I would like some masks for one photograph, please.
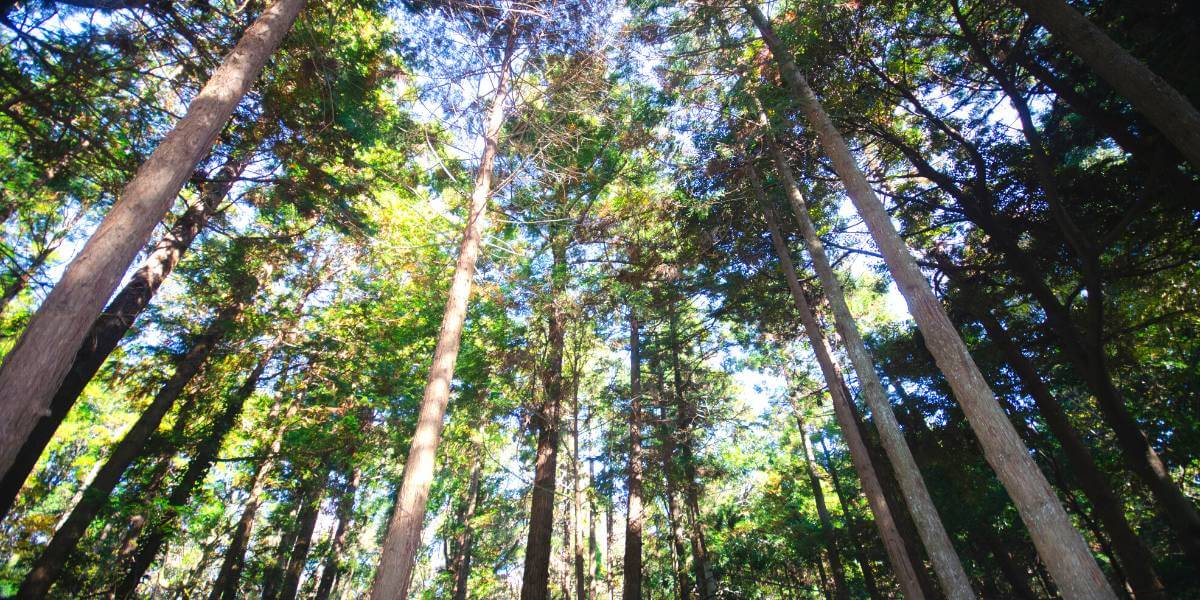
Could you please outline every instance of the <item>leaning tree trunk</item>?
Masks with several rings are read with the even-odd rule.
[[[56,431],[87,385],[130,328],[209,220],[210,216],[227,194],[243,165],[244,157],[231,157],[218,171],[218,179],[205,185],[200,200],[189,207],[159,241],[140,267],[92,325],[85,336],[62,383],[54,394],[49,407],[49,414],[40,418],[22,445],[11,466],[0,481],[0,519],[10,510],[22,486],[35,467],[40,457]]]
[[[1062,0],[1012,0],[1015,4],[1027,12],[1031,18],[1046,28],[1056,41],[1060,42],[1092,69],[1097,75],[1121,94],[1181,151],[1194,168],[1200,170],[1200,113],[1186,97],[1109,37],[1104,31]]]
[[[851,454],[860,456],[856,466],[878,527],[901,590],[907,599],[926,598],[913,569],[920,565],[914,565],[895,526],[894,518],[883,495],[882,488],[869,461],[862,435],[852,417],[850,406],[850,396],[826,339],[796,275],[796,268],[775,220],[774,210],[764,204],[770,235],[798,312],[824,378],[839,426],[851,447]],[[917,471],[916,478],[920,485],[917,491],[924,490],[924,482]],[[758,192],[757,175],[753,175],[750,183]],[[941,519],[934,510],[934,520],[937,527],[941,528]],[[862,446],[862,450],[855,452],[856,446]],[[925,498],[930,495],[926,489]]]
[[[267,423],[277,423],[267,450],[267,458],[257,465],[252,477],[247,499],[226,550],[225,555],[208,600],[235,600],[245,562],[245,555],[252,533],[258,510],[261,506],[268,479],[276,464],[287,428],[299,406],[298,402],[290,403],[282,419],[278,419],[280,402],[276,402],[272,407],[268,417]]]
[[[489,109],[484,137],[484,149],[477,171],[466,225],[435,350],[397,500],[380,555],[380,560],[371,589],[371,600],[407,599],[416,552],[421,543],[421,531],[434,474],[434,460],[441,435],[471,289],[486,219],[486,209],[492,191],[493,167],[505,114],[505,104],[511,73],[511,63],[516,47],[516,30],[515,26],[509,36],[499,71],[499,80]]]
[[[629,313],[630,335],[630,384],[629,439],[627,474],[627,507],[622,594],[622,600],[642,600],[642,534],[644,526],[643,491],[643,472],[641,438],[641,394],[639,324],[636,311],[631,304]]]
[[[999,404],[891,220],[889,215],[857,164],[844,139],[762,12],[747,1],[744,6],[763,36],[795,101],[810,123],[857,210],[870,231],[937,364],[947,380],[979,440],[985,456],[1013,500],[1043,560],[1065,598],[1116,598],[1087,546]]]
[[[842,563],[831,517],[825,501],[824,491],[814,465],[815,459],[808,433],[808,429],[798,406],[795,415],[802,439],[805,468],[809,483],[812,490],[826,548],[828,559],[834,582],[834,596],[840,599],[849,599],[844,567]]]
[[[842,339],[865,398],[870,408],[883,446],[894,469],[922,541],[928,553],[943,590],[949,598],[973,598],[974,592],[930,495],[893,412],[887,396],[875,370],[875,364],[858,330],[855,318],[849,310],[845,297],[809,215],[807,207],[786,159],[778,145],[768,137],[766,141],[812,262],[833,313],[835,327]],[[765,199],[761,182],[753,166],[748,164],[748,175],[756,194]],[[776,250],[781,254],[789,254],[781,235]],[[765,113],[760,113],[760,125],[770,127]],[[773,223],[773,238],[777,236],[778,225]],[[768,220],[773,220],[772,213],[768,213]]]
[[[278,599],[283,600],[295,600],[299,590],[300,580],[305,568],[315,526],[320,513],[321,503],[326,481],[328,477],[328,469],[322,465],[308,485],[306,493],[309,497],[309,501],[306,505],[306,510],[298,516],[299,526],[297,540],[291,551],[284,573],[282,586]]]
[[[843,488],[829,449],[824,440],[822,440],[822,451],[835,495],[842,509],[843,517],[849,528],[852,550],[863,576],[864,586],[871,600],[877,600],[882,598],[873,570],[866,552],[861,524],[855,516],[849,503],[851,499],[845,492]]]
[[[212,321],[196,339],[177,366],[172,376],[161,388],[139,418],[116,446],[106,461],[95,474],[80,495],[80,499],[58,529],[22,583],[18,598],[44,598],[94,519],[107,504],[110,496],[128,467],[141,455],[147,443],[186,386],[193,380],[215,348],[250,301],[259,284],[252,278],[238,284],[241,289],[234,292],[231,302],[220,309]]]
[[[126,570],[115,589],[114,597],[120,600],[132,597],[143,577],[157,557],[159,551],[170,535],[174,521],[180,516],[180,509],[186,506],[196,487],[206,476],[227,435],[236,425],[246,401],[256,390],[259,382],[275,352],[284,342],[288,335],[286,331],[277,335],[262,351],[258,362],[242,384],[230,396],[223,411],[216,417],[211,429],[197,448],[186,469],[168,497],[166,515],[138,540],[137,551],[127,565],[121,565]]]
[[[554,524],[554,508],[557,485],[557,467],[558,449],[561,433],[560,413],[566,391],[563,381],[563,369],[566,316],[562,307],[566,290],[566,258],[567,240],[561,232],[553,232],[551,241],[552,255],[547,344],[548,348],[547,361],[542,373],[544,399],[542,405],[533,415],[538,432],[535,469],[531,494],[531,505],[521,593],[521,600],[545,600],[549,598],[549,572]]]
[[[53,396],[65,378],[82,341],[139,251],[145,246],[157,224],[166,216],[185,180],[213,145],[214,140],[304,6],[306,0],[275,0],[249,28],[190,105],[188,111],[138,171],[79,254],[70,263],[62,277],[30,321],[22,335],[0,366],[0,470],[7,473],[39,419],[49,411]]]

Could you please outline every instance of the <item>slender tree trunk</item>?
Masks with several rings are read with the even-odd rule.
[[[673,547],[678,558],[674,575],[679,600],[687,600],[692,597],[687,567],[687,553],[681,520],[682,516],[678,501],[677,484],[677,477],[674,466],[675,443],[674,434],[665,424],[669,423],[667,411],[664,405],[661,418],[663,425],[660,429],[662,440],[661,444],[665,486],[664,494],[666,498],[667,516]]]
[[[630,396],[629,421],[629,443],[627,473],[627,509],[622,600],[642,600],[642,534],[644,525],[643,492],[643,477],[641,423],[641,390],[639,324],[636,311],[631,304],[629,313],[630,333]]]
[[[774,211],[766,201],[758,176],[751,165],[748,171],[752,189],[763,208],[774,247],[801,320],[818,361],[843,432],[849,438],[853,429],[843,418],[849,415],[847,407],[850,401],[840,370],[834,360],[827,340],[800,285],[786,244],[779,230]],[[920,519],[931,537],[946,535],[918,470],[891,411],[889,404],[875,415],[881,438],[890,433],[891,450],[897,457],[892,460],[904,460],[908,468],[906,480],[912,495],[928,509],[921,515],[910,507],[914,520]],[[900,557],[907,554],[900,546],[898,534],[881,529],[881,534],[906,598],[923,597],[914,575],[909,577],[912,564]],[[869,475],[860,470],[866,488]],[[876,512],[876,520],[880,522],[881,514]]]
[[[488,113],[484,136],[484,149],[477,171],[465,230],[429,374],[393,515],[389,524],[371,591],[371,600],[403,600],[407,598],[430,490],[433,481],[436,450],[440,441],[451,384],[486,219],[486,211],[492,190],[493,167],[505,114],[505,105],[511,73],[511,64],[516,47],[517,31],[514,22],[499,69],[499,78]]]
[[[276,402],[272,407],[267,422],[277,424],[270,443],[267,447],[268,457],[258,464],[252,477],[247,499],[226,550],[224,558],[208,600],[236,600],[247,547],[251,538],[258,509],[260,508],[268,479],[275,466],[287,427],[298,408],[298,403],[291,403],[282,419],[278,419],[280,403]]]
[[[562,232],[553,232],[551,241],[553,260],[550,278],[549,318],[547,339],[548,349],[547,362],[542,373],[544,402],[533,418],[538,430],[538,439],[521,596],[521,600],[545,600],[549,598],[549,576],[554,518],[558,449],[561,432],[560,411],[565,399],[566,389],[563,383],[563,369],[565,334],[565,315],[561,306],[566,289],[566,253],[568,241]]]
[[[782,151],[769,137],[766,141],[814,268],[833,313],[835,326],[843,342],[865,398],[870,408],[884,448],[894,468],[919,534],[933,565],[943,590],[948,597],[956,599],[972,598],[974,593],[951,541],[945,530],[909,448],[897,423],[886,393],[875,370],[875,361],[868,351],[846,302],[843,291],[809,215],[808,208]],[[761,181],[751,164],[747,169],[752,185],[760,197],[764,197]],[[789,254],[781,235],[776,250],[782,254]],[[760,126],[769,127],[766,112],[760,112]]]
[[[847,189],[848,194],[871,233],[930,350],[977,435],[985,457],[1010,495],[1028,529],[1042,559],[1065,598],[1116,598],[1083,538],[1073,526],[1069,517],[1002,409],[893,224],[886,210],[855,161],[845,141],[763,14],[756,6],[747,2],[744,6],[757,26],[776,61],[788,87],[809,122]]]
[[[28,266],[13,275],[12,281],[0,293],[0,316],[4,313],[7,306],[12,301],[27,287],[29,282],[34,276],[43,267],[57,245],[51,245],[40,250],[33,258]]]
[[[132,262],[175,201],[184,182],[211,147],[218,134],[304,6],[305,0],[276,0],[249,28],[190,105],[187,113],[168,134],[136,174],[79,254],[75,257],[0,366],[0,470],[7,473],[40,418],[49,412],[54,394],[64,380],[87,333]]]
[[[845,493],[829,450],[824,440],[822,440],[822,451],[825,459],[826,469],[829,474],[835,494],[843,511],[843,517],[849,527],[852,551],[863,575],[864,586],[871,600],[880,600],[882,596],[878,588],[878,584],[864,546],[865,542],[861,524],[854,514],[852,508],[849,504],[851,497]]]
[[[468,596],[468,587],[473,541],[472,521],[476,512],[480,489],[482,469],[482,448],[477,444],[475,462],[471,473],[467,496],[462,513],[463,530],[458,537],[455,558],[452,564],[452,570],[454,577],[453,600],[466,600]]]
[[[262,350],[260,359],[245,380],[230,396],[223,411],[216,418],[210,431],[197,448],[180,480],[175,486],[168,498],[166,512],[156,524],[138,540],[137,551],[128,564],[124,565],[125,571],[114,592],[114,597],[120,600],[132,597],[145,574],[156,559],[159,551],[170,535],[181,508],[185,507],[196,487],[207,474],[228,433],[234,428],[246,401],[254,392],[273,355],[288,335],[286,331],[280,333]]]
[[[1200,113],[1186,97],[1109,37],[1098,27],[1062,0],[1012,0],[1015,4],[1027,12],[1031,18],[1046,28],[1057,42],[1061,43],[1086,64],[1101,78],[1121,94],[1180,150],[1195,169],[1200,170]]]
[[[199,202],[190,206],[158,243],[128,282],[94,322],[84,338],[64,379],[51,400],[49,414],[39,419],[0,482],[0,519],[11,508],[23,484],[31,473],[55,432],[92,378],[115,348],[208,221],[212,213],[226,196],[235,178],[241,171],[243,157],[229,159],[218,172],[218,179],[205,185]]]
[[[312,538],[316,523],[320,514],[321,502],[328,474],[327,467],[321,467],[307,486],[306,494],[309,498],[304,511],[298,517],[299,526],[297,540],[291,551],[285,571],[279,598],[283,600],[295,600],[299,590],[300,581],[306,566]]]
[[[841,559],[831,516],[827,507],[821,483],[814,465],[815,459],[806,424],[797,406],[796,413],[797,422],[802,439],[806,473],[813,493],[826,547],[826,551],[834,583],[833,593],[837,598],[848,599],[850,596],[846,581],[845,571]]]
[[[579,394],[579,365],[580,357],[577,350],[574,357],[572,393],[572,470],[573,490],[572,499],[573,521],[573,555],[576,600],[589,600],[589,590],[583,536],[583,493],[580,447],[579,415],[580,411]]]
[[[340,494],[337,501],[338,511],[338,521],[324,565],[321,578],[314,594],[314,600],[328,600],[341,572],[342,553],[346,547],[349,540],[351,521],[353,517],[355,497],[361,481],[361,470],[354,468],[347,484]],[[470,553],[468,548],[463,566],[464,573],[469,570]],[[465,595],[460,598],[456,590],[455,600],[465,600]],[[459,579],[465,582],[465,577],[460,573]],[[467,541],[469,545],[470,538],[468,533]]]
[[[711,572],[699,506],[700,495],[695,464],[692,434],[697,416],[696,406],[687,396],[684,381],[678,331],[678,317],[676,303],[669,305],[668,343],[671,350],[674,398],[676,406],[676,426],[679,436],[678,448],[682,470],[685,508],[690,527],[689,535],[698,597],[702,600],[711,600],[716,597],[716,581]]]
[[[176,368],[170,379],[163,385],[139,418],[116,446],[108,458],[91,479],[82,493],[79,501],[67,516],[37,560],[23,582],[18,597],[23,598],[42,598],[47,594],[94,519],[107,504],[109,497],[130,464],[137,459],[165,416],[184,389],[194,378],[215,348],[250,301],[258,286],[257,281],[250,279],[239,283],[240,290],[235,291],[229,304],[221,308],[205,330],[196,339]]]
[[[278,600],[282,587],[284,573],[287,567],[287,562],[298,540],[302,524],[299,516],[307,512],[313,498],[302,489],[296,489],[297,498],[293,506],[296,512],[297,516],[280,537],[273,556],[263,570],[261,577],[261,596],[263,600]]]

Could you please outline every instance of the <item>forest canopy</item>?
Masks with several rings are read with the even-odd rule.
[[[909,598],[1200,599],[1200,71],[1200,5],[1182,0],[192,0],[0,0],[0,598],[54,598],[675,600]]]

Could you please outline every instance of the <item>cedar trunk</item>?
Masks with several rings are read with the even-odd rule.
[[[629,442],[627,473],[627,508],[622,600],[642,600],[642,534],[644,526],[642,445],[641,434],[641,394],[639,322],[635,309],[631,305],[629,314],[630,334],[630,383]]]
[[[55,393],[65,378],[82,341],[139,251],[146,245],[156,225],[165,217],[183,184],[213,144],[216,137],[302,9],[306,0],[276,0],[256,19],[190,105],[187,112],[137,172],[78,255],[69,263],[62,277],[30,321],[22,335],[0,366],[0,471],[7,473],[40,418],[48,413]]]

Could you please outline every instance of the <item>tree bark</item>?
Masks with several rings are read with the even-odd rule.
[[[873,570],[865,550],[865,542],[861,524],[854,514],[852,507],[847,503],[852,499],[843,488],[834,463],[827,445],[822,439],[822,450],[826,465],[836,497],[843,509],[843,517],[850,531],[851,545],[853,554],[863,576],[864,586],[871,600],[878,600],[882,598]]]
[[[225,552],[224,558],[208,600],[236,600],[247,547],[251,538],[258,509],[260,508],[268,479],[275,466],[287,427],[298,408],[298,403],[292,402],[289,406],[283,418],[279,419],[267,450],[267,458],[257,465],[251,480],[248,496]],[[278,401],[270,411],[267,422],[275,423],[279,415]]]
[[[1026,11],[1032,19],[1046,28],[1056,41],[1060,42],[1092,69],[1097,75],[1121,94],[1180,150],[1194,169],[1200,170],[1200,113],[1186,97],[1118,44],[1088,19],[1062,0],[1013,0],[1014,4]]]
[[[542,405],[533,415],[538,432],[535,472],[532,485],[530,515],[521,596],[521,600],[547,600],[550,594],[549,583],[549,572],[554,524],[554,507],[557,488],[557,463],[561,421],[560,412],[565,399],[566,389],[563,383],[563,370],[566,318],[561,305],[565,300],[567,269],[566,254],[568,241],[563,232],[553,231],[550,242],[552,254],[547,342],[548,348],[546,364],[542,372],[544,400]]]
[[[254,393],[267,366],[288,335],[287,331],[279,333],[262,351],[260,359],[245,380],[230,396],[223,411],[217,416],[209,432],[197,448],[179,482],[173,487],[168,499],[166,513],[138,542],[136,553],[124,568],[124,573],[112,596],[120,600],[132,597],[145,574],[156,559],[159,551],[170,535],[181,508],[185,507],[196,487],[206,476],[226,437],[236,424],[246,401]]]
[[[145,246],[154,228],[168,212],[185,180],[212,146],[218,134],[304,6],[305,0],[276,0],[249,28],[193,101],[185,115],[140,168],[79,254],[75,257],[0,366],[0,470],[7,473],[39,419],[48,414],[53,396],[66,376],[81,342],[138,252]]]
[[[844,293],[810,217],[807,206],[785,157],[777,144],[768,137],[767,143],[814,268],[833,313],[835,326],[841,338],[874,419],[883,446],[893,467],[918,531],[945,594],[952,599],[972,598],[975,594],[925,485],[911,452],[897,423],[886,393],[875,370],[875,360],[868,351],[846,302]],[[749,164],[748,173],[758,196],[765,198],[761,183],[753,167]],[[789,254],[786,246],[775,225],[773,237],[779,237],[776,250],[782,254]],[[769,127],[766,114],[760,111],[760,126]]]
[[[325,561],[321,578],[314,594],[314,600],[328,600],[341,572],[342,551],[346,548],[349,539],[351,522],[353,517],[355,498],[359,486],[361,482],[361,470],[354,468],[347,484],[340,494],[337,500],[338,512],[338,519],[328,554]],[[464,568],[469,570],[469,549]],[[465,596],[459,598],[456,591],[455,600],[465,600]]]
[[[583,536],[583,510],[584,494],[582,482],[583,478],[581,466],[579,416],[580,412],[579,393],[579,362],[581,358],[577,350],[573,359],[572,410],[572,472],[573,492],[572,496],[573,524],[573,554],[576,600],[589,600],[590,592],[587,569],[587,558],[585,554]],[[592,529],[592,540],[594,546],[594,529]]]
[[[848,407],[850,399],[839,368],[834,360],[826,338],[801,287],[786,244],[779,230],[774,211],[766,201],[757,173],[748,165],[748,174],[752,189],[763,209],[776,253],[803,326],[813,348],[828,389],[840,425],[848,441],[853,437],[862,437],[849,419],[850,413]],[[890,420],[884,420],[892,412],[889,404],[875,418],[882,439],[886,428],[894,428],[890,436],[895,454],[901,459],[907,457],[909,468],[907,480],[913,495],[919,497],[927,508],[922,523],[931,530],[930,535],[946,535],[930,498],[893,415]],[[920,598],[924,596],[912,570],[913,566],[893,525],[886,530],[882,527],[890,520],[890,513],[882,499],[882,494],[872,506],[877,522],[881,524],[881,534],[905,598]],[[858,472],[866,490],[870,480],[879,481],[865,467]],[[910,507],[914,520],[923,518]]]
[[[227,334],[233,323],[249,303],[259,283],[251,278],[239,283],[240,290],[235,290],[229,303],[221,308],[207,327],[195,340],[176,368],[170,379],[163,385],[139,418],[126,433],[80,495],[80,499],[58,529],[25,578],[18,594],[19,598],[42,598],[47,594],[81,539],[100,511],[107,505],[109,497],[128,467],[143,451],[147,443],[184,389],[194,378],[223,337]]]
[[[757,7],[747,2],[744,6],[763,36],[794,99],[816,132],[818,140],[831,160],[853,203],[869,229],[939,368],[945,376],[979,440],[985,456],[1017,507],[1043,560],[1065,598],[1116,598],[1083,538],[1073,526],[1069,517],[1002,409],[893,224],[886,210],[855,161],[845,141],[767,20]]]
[[[627,501],[622,600],[642,600],[642,536],[644,524],[643,493],[643,476],[641,428],[641,399],[642,395],[639,321],[635,310],[631,304],[629,312],[630,338],[630,394],[629,423],[629,442],[627,472]]]
[[[35,467],[41,455],[89,382],[128,331],[206,224],[211,215],[228,193],[243,164],[241,157],[231,157],[218,172],[218,179],[207,183],[201,193],[201,199],[186,210],[157,244],[140,267],[92,325],[78,350],[66,376],[51,400],[48,415],[40,418],[22,445],[11,466],[0,481],[0,519],[10,510],[22,486]]]
[[[516,47],[517,30],[513,24],[499,69],[499,78],[488,113],[484,136],[484,148],[477,171],[466,225],[434,354],[400,488],[371,589],[371,600],[402,600],[407,598],[430,490],[433,481],[436,451],[440,439],[474,275],[486,222],[486,211],[492,190],[493,168],[505,115],[505,105],[511,74],[511,64]]]
[[[304,511],[297,517],[299,524],[297,540],[290,553],[279,596],[279,600],[295,600],[299,590],[300,580],[304,572],[315,526],[320,513],[321,503],[326,481],[328,477],[328,469],[321,466],[307,486],[306,494],[309,498]]]
[[[815,459],[806,424],[798,407],[796,407],[796,420],[802,438],[805,468],[809,483],[812,490],[826,548],[826,552],[834,582],[833,595],[840,599],[848,599],[850,596],[846,581],[845,571],[842,563],[831,517],[825,501],[824,491],[814,466]]]
[[[692,597],[691,586],[687,569],[687,554],[682,525],[682,517],[677,494],[677,475],[675,467],[675,455],[676,451],[675,432],[667,425],[670,421],[667,409],[664,404],[661,408],[661,425],[659,429],[661,440],[662,466],[665,485],[664,493],[666,501],[668,523],[674,550],[677,557],[674,576],[678,600],[687,600]]]
[[[453,600],[466,600],[468,596],[468,585],[471,565],[473,540],[472,521],[476,512],[480,488],[482,469],[482,448],[477,444],[475,461],[470,478],[467,495],[462,512],[462,519],[463,529],[458,537],[455,558],[452,562],[451,570],[454,578]]]

